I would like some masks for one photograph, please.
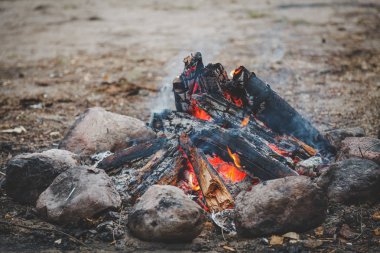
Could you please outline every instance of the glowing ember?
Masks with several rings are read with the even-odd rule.
[[[227,149],[229,155],[233,160],[236,167],[240,169],[241,167],[240,160],[239,156],[235,153],[232,153],[230,149],[229,148],[228,146]]]
[[[242,121],[241,123],[241,127],[242,127],[246,126],[249,122],[250,118],[250,116],[246,116]]]
[[[278,154],[282,155],[283,156],[290,156],[289,152],[281,149],[274,144],[268,144],[268,145],[272,150]]]
[[[206,120],[204,121],[209,121],[211,120],[211,116],[205,111],[197,106],[197,105],[195,101],[196,100],[192,100],[191,107],[191,114],[195,117],[199,119]]]

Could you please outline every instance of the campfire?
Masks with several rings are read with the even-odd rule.
[[[221,63],[203,65],[201,53],[196,53],[184,59],[184,70],[173,82],[173,91],[175,99],[176,111],[165,111],[153,114],[149,125],[157,134],[158,138],[152,140],[142,141],[127,149],[119,151],[100,161],[97,166],[110,174],[118,173],[122,165],[129,164],[144,160],[144,164],[124,187],[133,199],[137,199],[153,184],[174,185],[181,189],[205,210],[211,212],[218,212],[234,207],[234,199],[240,191],[249,189],[262,181],[278,178],[303,174],[313,176],[313,173],[299,169],[298,164],[302,161],[316,157],[322,157],[321,161],[327,161],[334,153],[334,147],[320,134],[316,128],[252,72],[241,66],[231,72],[230,78]]]

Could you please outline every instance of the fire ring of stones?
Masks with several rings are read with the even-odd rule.
[[[12,158],[7,164],[5,187],[7,194],[18,202],[36,205],[40,215],[52,222],[79,225],[82,220],[90,219],[110,210],[117,212],[126,207],[133,206],[128,216],[128,228],[131,233],[142,240],[171,242],[176,241],[190,241],[200,234],[205,220],[210,219],[225,232],[251,237],[290,232],[301,232],[317,227],[325,220],[328,201],[342,203],[377,202],[380,189],[380,140],[366,137],[361,129],[341,129],[322,134],[254,73],[241,66],[231,73],[230,78],[220,63],[203,65],[201,53],[196,53],[184,59],[184,72],[172,82],[176,111],[167,110],[153,114],[148,125],[137,119],[109,112],[101,108],[90,108],[77,119],[61,142],[58,150],[51,150],[40,153],[24,154]],[[109,225],[98,225],[99,229],[116,231]],[[118,235],[123,236],[125,228]]]

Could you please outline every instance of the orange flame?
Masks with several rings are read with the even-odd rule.
[[[241,167],[240,160],[239,156],[235,153],[232,153],[228,146],[227,145],[227,150],[229,155],[233,160],[236,167],[240,169]]]
[[[192,190],[196,191],[200,190],[200,186],[199,186],[196,178],[193,171],[189,171],[188,178],[189,185],[192,189]]]
[[[192,99],[191,108],[191,114],[195,117],[202,120],[209,121],[211,120],[211,116],[205,111],[197,106],[196,102],[193,100]]]
[[[233,102],[236,106],[241,107],[243,106],[243,102],[242,99],[238,98],[235,97],[231,95],[227,92],[224,92],[223,94],[225,98],[231,102]]]
[[[241,123],[241,127],[247,126],[246,125],[249,123],[250,117],[249,115],[247,116],[243,119]]]
[[[234,183],[240,182],[245,179],[245,178],[247,174],[246,173],[239,170],[233,165],[230,163],[226,162],[219,157],[215,155],[212,157],[208,157],[208,160],[210,163],[217,171],[222,177],[224,179],[230,181]]]

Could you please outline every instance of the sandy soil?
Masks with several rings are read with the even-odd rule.
[[[102,106],[109,110],[139,118],[147,122],[152,111],[173,106],[169,82],[182,70],[182,58],[193,51],[202,51],[205,62],[221,62],[229,71],[242,64],[253,71],[311,121],[321,130],[343,127],[363,126],[369,136],[380,136],[380,31],[380,4],[376,1],[241,1],[237,0],[209,1],[124,1],[120,0],[100,1],[58,1],[0,0],[0,130],[23,126],[27,131],[20,134],[0,134],[0,169],[14,154],[55,147],[79,113],[92,106]],[[12,209],[12,203],[2,195],[1,207],[3,215]],[[114,245],[101,244],[103,248],[114,250]],[[8,240],[12,239],[20,237],[9,235]]]

